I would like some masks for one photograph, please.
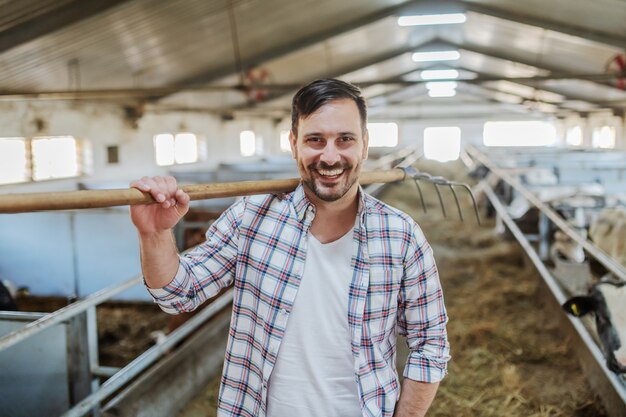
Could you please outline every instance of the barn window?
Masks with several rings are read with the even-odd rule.
[[[555,128],[551,123],[540,121],[499,121],[485,123],[483,133],[483,144],[487,146],[546,146],[555,145],[557,138],[557,133]]]
[[[394,147],[398,145],[398,127],[396,123],[368,123],[367,127],[369,135],[369,147]]]
[[[0,139],[0,184],[5,184],[23,182],[29,180],[28,166],[27,143],[26,139],[22,137],[5,137]]]
[[[90,142],[83,140],[78,140],[71,136],[51,136],[30,138],[16,137],[0,138],[0,184],[4,184],[72,177],[91,172],[93,165],[93,159],[91,153]]]
[[[437,160],[442,162],[455,160],[459,158],[460,152],[460,147],[461,131],[459,127],[429,127],[424,130],[424,156],[429,159]]]
[[[615,127],[611,126],[601,126],[593,129],[592,138],[592,147],[597,148],[614,148],[616,139],[616,132]]]
[[[174,139],[174,152],[175,162],[178,164],[198,162],[198,141],[196,135],[191,133],[178,133]]]
[[[200,150],[199,142],[197,136],[191,133],[179,133],[175,135],[168,133],[154,135],[155,156],[157,165],[162,166],[197,162],[199,160]]]
[[[156,162],[158,166],[174,165],[174,135],[167,133],[169,134],[161,134],[155,135],[154,140]]]
[[[580,126],[575,126],[570,128],[569,128],[566,135],[566,141],[567,145],[574,146],[582,146],[583,142],[583,138],[582,129]]]
[[[251,156],[255,155],[256,149],[256,136],[254,132],[250,130],[245,130],[240,132],[240,152],[242,156]]]
[[[57,137],[39,137],[33,138],[31,142],[32,162],[32,176],[35,181],[42,180],[71,177],[79,175],[79,152],[76,139],[71,136],[59,136]]]
[[[289,131],[287,130],[285,131],[281,131],[280,136],[280,150],[283,152],[290,152],[291,148],[289,138]]]

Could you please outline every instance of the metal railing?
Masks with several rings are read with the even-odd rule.
[[[168,337],[161,343],[150,348],[112,376],[105,382],[101,385],[99,389],[81,401],[64,414],[63,417],[78,417],[86,414],[95,407],[99,406],[100,402],[107,398],[153,364],[157,359],[174,347],[179,342],[232,302],[233,298],[234,290],[230,289],[216,299],[209,305],[183,325],[168,335]]]
[[[591,356],[594,363],[588,363],[583,367],[591,381],[595,386],[606,407],[616,415],[621,415],[626,409],[626,381],[621,377],[610,371],[605,365],[605,358],[601,350],[580,319],[567,316],[568,321],[574,333]],[[504,170],[500,168],[476,148],[468,146],[465,150],[471,157],[487,167],[492,173],[509,185],[522,195],[544,215],[555,223],[557,227],[582,246],[596,259],[620,279],[626,280],[624,267],[579,234],[571,227],[551,208],[538,199],[518,181]],[[547,287],[558,304],[563,304],[567,298],[563,291],[527,238],[509,214],[507,210],[485,179],[478,184],[477,188],[484,192],[497,213],[507,228],[516,239],[541,276]],[[466,166],[469,160],[465,159]]]
[[[575,242],[579,244],[593,257],[616,276],[620,280],[626,281],[626,268],[596,246],[592,242],[581,235],[550,207],[542,202],[531,192],[525,187],[514,177],[508,174],[505,170],[500,168],[494,163],[484,154],[471,145],[466,147],[466,151],[470,156],[478,161],[486,167],[493,173],[512,187],[518,192],[565,233],[570,238]]]
[[[65,321],[98,305],[110,299],[116,295],[126,290],[142,283],[142,277],[138,276],[129,279],[119,284],[101,290],[81,300],[46,315],[35,321],[28,324],[22,328],[14,331],[0,338],[0,351],[5,349],[50,327]]]
[[[615,413],[619,413],[626,407],[626,386],[623,380],[604,365],[606,361],[601,350],[589,333],[580,319],[568,316],[569,322],[595,361],[592,379],[597,381],[599,377],[607,381],[613,392],[599,392],[605,403]],[[494,192],[486,183],[482,182],[480,186],[485,192],[494,208],[511,233],[516,239],[535,267],[558,303],[563,304],[567,298],[537,253],[517,225],[512,219]],[[591,368],[587,364],[587,369]]]
[[[97,340],[95,316],[95,307],[120,293],[142,283],[142,276],[137,276],[129,279],[119,284],[101,290],[83,299],[44,316],[0,338],[0,352],[51,327],[69,320],[83,313],[87,314],[88,327],[90,372],[92,376],[92,393],[70,409],[64,416],[81,416],[100,406],[100,402],[125,385],[131,380],[149,367],[165,353],[171,349],[179,342],[202,325],[231,302],[233,297],[233,289],[228,291],[212,301],[207,307],[183,325],[169,334],[163,342],[150,348],[123,368],[101,367],[98,363]],[[94,379],[98,376],[110,377],[107,381],[100,386]]]

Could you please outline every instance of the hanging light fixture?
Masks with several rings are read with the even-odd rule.
[[[432,69],[426,70],[421,71],[420,75],[421,79],[426,80],[432,80],[453,79],[457,79],[459,76],[459,72],[455,69]]]
[[[415,62],[446,61],[457,60],[460,58],[460,53],[456,50],[440,50],[438,51],[430,51],[416,52],[412,54],[412,60]]]
[[[398,26],[404,26],[429,25],[454,24],[458,24],[466,22],[466,17],[465,13],[448,13],[446,14],[415,15],[407,16],[402,16],[398,18]]]
[[[467,20],[465,5],[459,1],[449,0],[424,0],[410,5],[405,8],[398,19],[398,25],[403,26],[430,25],[462,24]]]
[[[456,88],[458,84],[454,81],[438,81],[434,82],[427,82],[426,85],[428,92],[429,97],[437,98],[442,97],[452,97],[456,95]]]

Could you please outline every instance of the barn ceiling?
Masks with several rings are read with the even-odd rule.
[[[506,113],[519,114],[534,112],[562,115],[578,112],[611,111],[622,116],[626,107],[626,96],[620,76],[626,77],[618,56],[623,56],[626,45],[626,3],[622,0],[469,0],[460,2],[408,0],[169,0],[0,0],[0,100],[109,100],[149,106],[156,111],[178,110],[208,112],[229,115],[240,112],[282,118],[289,110],[289,98],[297,86],[319,77],[337,77],[360,84],[369,99],[373,118],[416,118],[471,117]],[[454,97],[430,98],[420,72],[428,70],[458,70],[457,93]],[[399,16],[439,13],[458,10],[466,14],[465,23],[422,26],[399,26]],[[412,53],[436,50],[458,50],[458,60],[435,62],[414,62]]]

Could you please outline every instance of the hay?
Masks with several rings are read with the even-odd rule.
[[[416,219],[433,247],[438,265],[450,320],[448,328],[453,357],[449,365],[449,374],[441,384],[437,397],[428,416],[604,416],[604,412],[586,382],[567,340],[559,336],[556,323],[550,320],[544,308],[537,301],[537,272],[525,260],[525,256],[516,243],[505,241],[494,233],[492,221],[480,228],[471,216],[471,201],[463,198],[463,211],[467,213],[465,223],[461,223],[449,209],[449,217],[444,220],[441,211],[435,211],[437,198],[432,190],[425,197],[434,210],[426,214],[421,211],[418,196],[410,182],[389,187],[380,198],[408,212]],[[436,164],[429,162],[419,164],[418,169],[464,182],[463,167],[459,164]],[[452,209],[453,200],[447,198],[445,203]]]

